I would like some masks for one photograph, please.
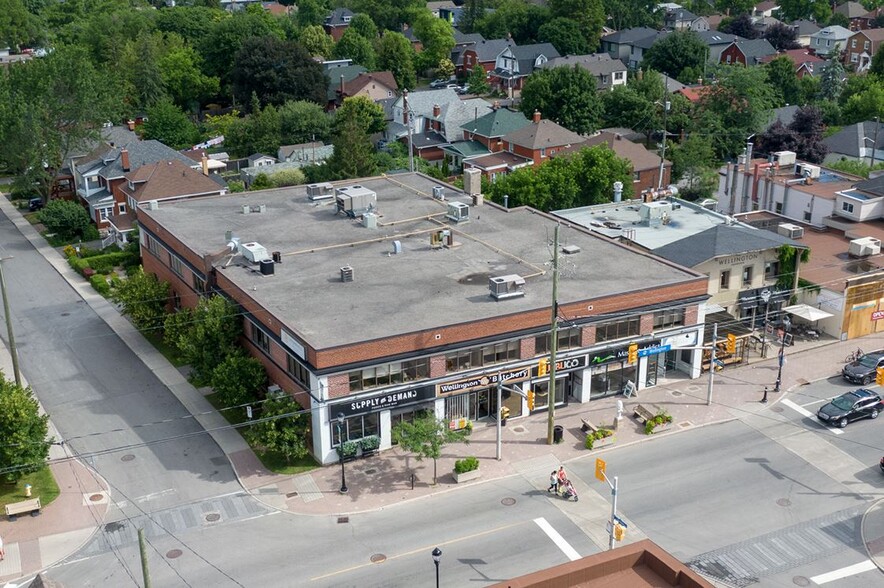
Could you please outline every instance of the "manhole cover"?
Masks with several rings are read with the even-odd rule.
[[[135,456],[132,454],[126,454],[121,457],[121,461],[126,462],[127,462],[131,461],[135,459]]]
[[[775,407],[771,407],[770,410],[777,413],[782,413],[784,409],[780,406],[773,406]]]
[[[522,426],[512,427],[512,431],[516,433],[523,433],[527,430]]]
[[[342,517],[338,517],[337,521],[339,525],[340,524],[344,524],[349,522],[349,517],[344,516]]]
[[[372,468],[364,471],[364,474],[369,475],[375,474],[377,470]]]
[[[299,493],[295,491],[296,492],[291,492],[286,494],[286,497],[289,498],[297,497],[299,494]]]
[[[501,504],[505,506],[511,506],[515,504],[516,504],[516,499],[511,497],[507,497],[501,500]]]
[[[679,391],[671,391],[671,395],[677,397],[684,395],[683,394],[683,393]]]
[[[792,580],[793,584],[797,586],[802,586],[802,587],[810,585],[810,581],[807,577],[801,576],[795,576]]]
[[[70,313],[68,312],[65,312],[61,313],[61,316],[66,317],[66,316],[70,316]]]
[[[107,523],[104,527],[105,533],[112,533],[118,531],[122,529],[124,525],[118,522]]]
[[[103,500],[104,496],[101,494],[94,494],[90,495],[89,500],[93,502],[98,502]]]
[[[166,557],[170,559],[175,559],[179,557],[183,554],[182,550],[178,549],[172,549],[166,553]]]
[[[383,554],[373,554],[370,558],[370,562],[377,564],[382,563],[386,560],[386,556]]]
[[[205,520],[208,522],[216,522],[221,519],[221,515],[217,513],[210,513],[206,515],[205,516]]]
[[[790,500],[786,498],[781,498],[776,501],[777,505],[781,506],[782,507],[787,507],[792,505],[791,500]]]

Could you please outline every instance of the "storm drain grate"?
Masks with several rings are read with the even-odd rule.
[[[286,497],[289,498],[293,498],[298,496],[300,494],[296,491],[294,492],[290,492],[286,494]]]
[[[686,428],[694,426],[694,424],[690,421],[679,422],[678,426],[682,428]]]
[[[683,395],[683,393],[679,391],[675,390],[677,391],[671,391],[670,394],[675,397],[679,397]]]
[[[216,522],[220,520],[222,516],[218,513],[210,513],[205,515],[205,520],[208,522]]]
[[[175,559],[179,557],[183,554],[182,550],[178,549],[172,549],[166,553],[166,557],[169,559]]]
[[[511,430],[516,433],[522,433],[526,432],[526,429],[524,427],[520,426],[515,426],[517,427],[512,427],[512,429]]]
[[[101,494],[93,494],[89,496],[89,500],[93,502],[99,502],[103,500],[104,496]]]
[[[127,462],[131,461],[135,459],[135,455],[131,454],[126,454],[121,457],[121,461],[126,462]]]
[[[384,554],[373,554],[370,558],[370,562],[377,564],[385,562],[387,558]]]
[[[805,587],[810,585],[810,582],[809,578],[800,575],[792,578],[792,582],[797,586]]]
[[[375,469],[371,468],[364,471],[365,476],[366,475],[371,475],[376,473],[378,471]]]
[[[338,524],[344,524],[349,523],[349,517],[345,516],[342,516],[337,519]]]

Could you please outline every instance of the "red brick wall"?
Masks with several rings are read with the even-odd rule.
[[[430,358],[430,377],[433,378],[444,376],[446,372],[446,359],[444,355],[438,355]]]
[[[535,337],[527,337],[520,340],[520,359],[529,359],[535,356]]]
[[[693,305],[687,307],[685,311],[685,325],[693,325],[698,324],[698,318],[699,314],[698,310],[698,306]]]
[[[581,345],[584,347],[590,347],[596,343],[596,325],[587,325],[582,328],[581,335]]]
[[[346,373],[344,374],[331,375],[327,378],[329,387],[328,392],[329,398],[339,398],[344,397],[350,394],[349,387],[349,377]]]
[[[640,316],[640,332],[643,334],[651,333],[654,329],[653,318],[653,313],[645,314]]]

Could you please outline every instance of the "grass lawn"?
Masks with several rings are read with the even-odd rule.
[[[153,346],[176,368],[185,365],[185,361],[180,356],[175,348],[165,343],[162,333],[158,332],[152,332],[150,333],[142,333]]]
[[[272,451],[266,451],[253,447],[255,453],[265,467],[274,473],[290,475],[303,473],[319,467],[311,455],[288,463],[283,455]],[[215,392],[205,397],[215,409],[220,411],[223,416],[232,424],[236,425],[248,421],[244,410],[240,409],[223,410],[225,407]],[[242,427],[237,429],[240,434],[246,429]]]
[[[9,484],[5,482],[0,482],[0,507],[10,503],[22,501],[28,499],[25,495],[24,484],[32,484],[32,498],[40,497],[42,507],[46,506],[57,498],[60,492],[49,467],[45,467],[36,472],[25,475],[16,484]]]

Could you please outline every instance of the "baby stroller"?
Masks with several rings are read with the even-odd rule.
[[[572,497],[576,503],[579,499],[576,491],[572,485],[568,484],[565,488],[561,495],[565,500],[570,500]]]

